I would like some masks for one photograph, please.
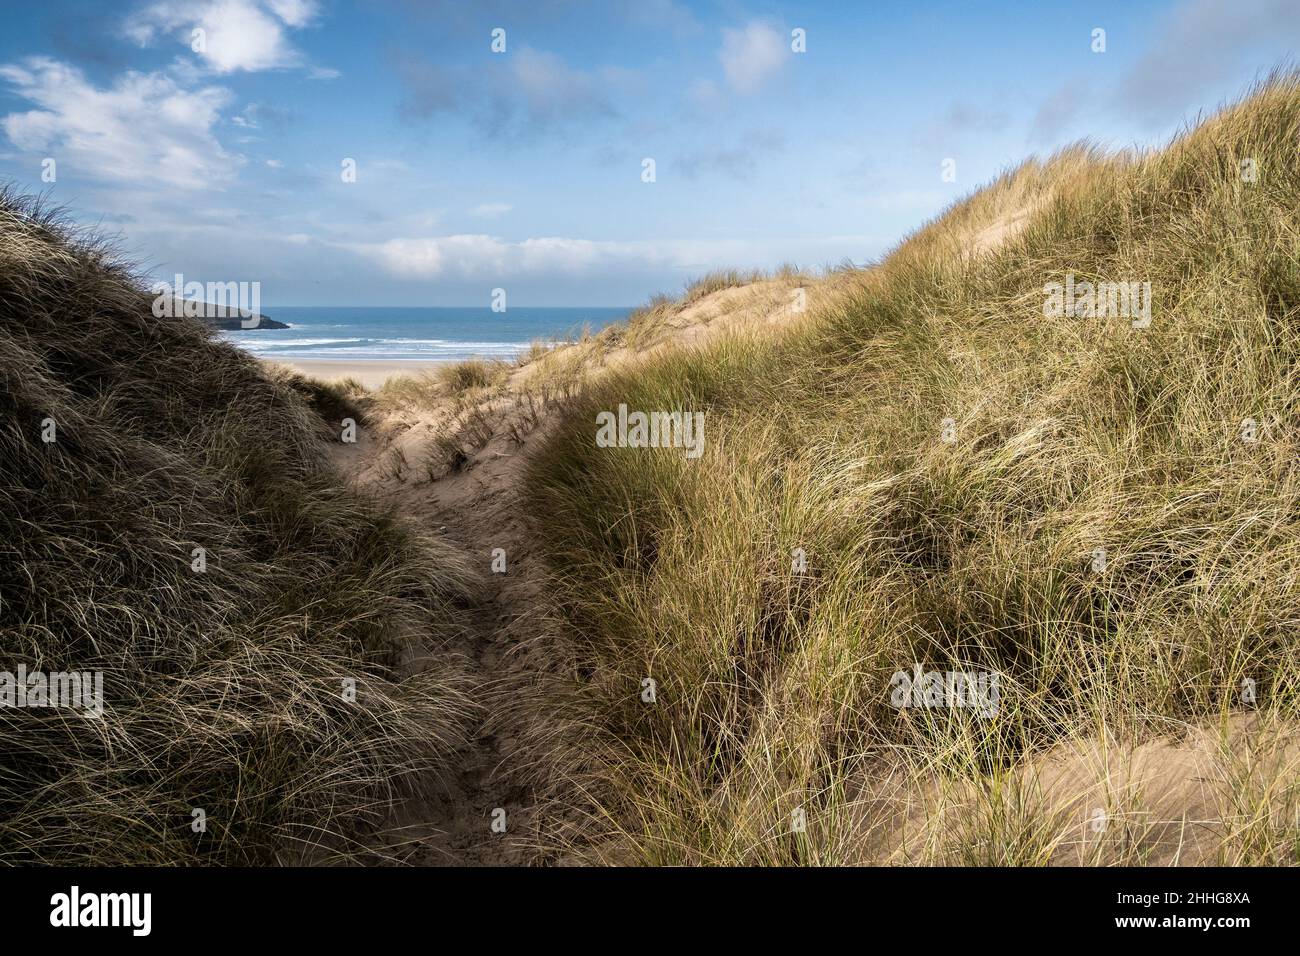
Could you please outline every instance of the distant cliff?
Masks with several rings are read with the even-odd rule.
[[[256,312],[194,299],[176,298],[163,299],[155,305],[154,314],[160,317],[176,317],[183,316],[196,319],[212,328],[224,330],[255,329],[285,329],[289,326]],[[244,321],[257,320],[254,324],[244,325]]]
[[[224,330],[251,329],[285,329],[290,327],[286,324],[279,322],[261,314],[241,314],[228,316],[200,316],[199,318],[211,327]],[[258,320],[256,324],[248,326],[243,325],[243,320],[251,317]]]

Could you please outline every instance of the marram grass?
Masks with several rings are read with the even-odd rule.
[[[1025,164],[923,228],[785,338],[743,331],[696,349],[667,353],[579,397],[529,475],[529,505],[551,564],[551,613],[573,637],[574,675],[562,712],[578,726],[588,830],[575,847],[589,858],[655,863],[775,864],[889,862],[1016,864],[1148,862],[1297,863],[1297,749],[1286,744],[1300,689],[1300,513],[1298,347],[1300,336],[1300,81],[1284,74],[1154,152],[1110,154],[1086,145]],[[595,414],[618,406],[706,412],[705,455],[693,462],[674,449],[597,448]],[[890,706],[890,677],[914,666],[999,673],[1003,685],[997,716]],[[1081,281],[1151,283],[1152,322],[1044,313],[1045,287],[1070,275]],[[1165,805],[1127,780],[1123,753],[1151,756],[1203,761],[1170,785],[1205,784],[1202,802]],[[1056,767],[1086,768],[1073,791],[1051,783]]]
[[[66,709],[0,708],[0,864],[238,864],[364,858],[365,836],[381,823],[393,796],[435,780],[474,706],[455,665],[445,661],[401,680],[396,652],[418,637],[433,645],[460,626],[458,606],[472,579],[460,556],[419,536],[343,487],[324,457],[323,424],[294,386],[336,414],[347,397],[268,377],[257,362],[188,320],[155,320],[142,285],[104,249],[70,234],[32,202],[0,194],[0,670],[101,672],[105,710],[98,720]],[[195,571],[195,548],[203,548],[205,569]]]

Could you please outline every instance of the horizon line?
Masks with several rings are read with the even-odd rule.
[[[428,308],[432,309],[443,308],[483,308],[491,310],[491,306],[478,304],[434,305],[419,304],[415,305],[367,305],[363,304],[329,305],[306,305],[285,303],[276,305],[269,305],[268,308],[338,308],[342,309],[359,308]],[[500,314],[508,313],[509,309],[528,308],[545,308],[568,309],[582,308],[603,309],[627,309],[638,308],[636,305],[511,305]]]

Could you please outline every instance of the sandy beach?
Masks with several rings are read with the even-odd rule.
[[[389,378],[400,375],[415,376],[429,372],[446,362],[361,359],[331,360],[294,359],[290,360],[278,360],[274,363],[288,367],[313,378],[328,381],[350,377],[369,388],[378,388]]]

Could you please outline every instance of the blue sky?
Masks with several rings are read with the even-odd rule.
[[[718,267],[814,266],[876,258],[928,218],[1010,166],[1084,137],[1112,146],[1157,143],[1289,58],[1300,37],[1295,0],[947,3],[580,2],[438,2],[434,0],[154,0],[114,3],[50,0],[6,10],[0,42],[0,179],[63,204],[77,220],[120,235],[122,249],[158,276],[203,281],[259,281],[266,305],[488,305],[493,288],[506,288],[511,305],[629,305]],[[496,28],[505,30],[505,52],[491,50]],[[804,30],[806,51],[791,50],[794,30]],[[1105,52],[1092,51],[1096,28],[1105,30]],[[646,158],[655,160],[655,181],[642,181]],[[355,182],[343,181],[346,159],[356,161]],[[955,160],[955,180],[941,176],[944,159]]]

